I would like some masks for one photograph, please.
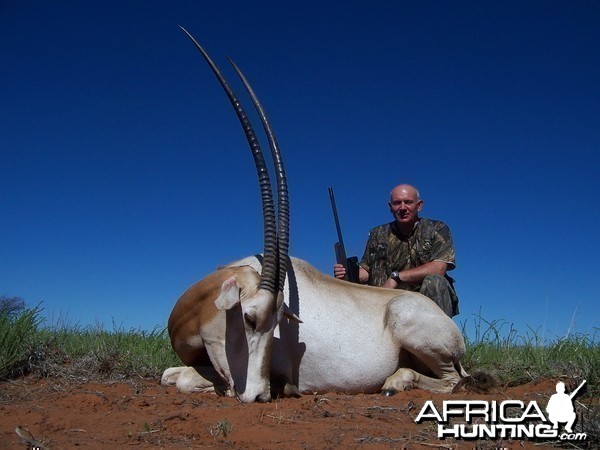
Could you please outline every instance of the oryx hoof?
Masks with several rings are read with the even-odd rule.
[[[398,391],[394,389],[385,389],[380,392],[385,396],[388,397],[394,396]]]
[[[302,395],[299,390],[297,386],[287,383],[286,383],[284,387],[284,397],[289,398],[300,398]]]

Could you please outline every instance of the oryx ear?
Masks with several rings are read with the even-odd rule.
[[[217,308],[221,310],[228,310],[240,303],[240,289],[236,282],[235,278],[230,278],[223,282],[221,287],[221,291],[214,303]]]

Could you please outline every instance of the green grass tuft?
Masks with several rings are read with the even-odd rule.
[[[12,378],[32,373],[45,377],[62,377],[77,378],[81,380],[95,380],[107,378],[120,379],[135,377],[160,377],[164,368],[180,364],[172,349],[166,329],[156,327],[153,331],[129,330],[115,327],[111,332],[98,325],[87,328],[70,325],[64,325],[52,327],[41,327],[43,321],[40,316],[41,308],[35,308],[9,314],[0,312],[0,379]]]
[[[36,346],[39,335],[39,328],[41,321],[39,314],[42,310],[38,307],[31,309],[21,309],[14,311],[4,308],[0,310],[0,379],[11,377],[20,376],[26,373],[32,349]]]
[[[588,385],[587,392],[593,396],[600,394],[598,385],[600,372],[600,347],[597,333],[590,335],[573,334],[567,337],[551,341],[541,338],[538,332],[531,329],[524,335],[519,335],[513,326],[503,321],[487,321],[479,316],[475,325],[474,338],[470,338],[465,332],[466,352],[463,363],[467,371],[477,369],[488,370],[495,373],[505,385],[511,386],[518,385],[544,378],[559,378],[586,379]]]

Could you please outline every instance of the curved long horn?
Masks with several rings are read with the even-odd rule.
[[[228,58],[245,87],[257,111],[268,139],[271,152],[276,172],[277,183],[278,213],[277,235],[278,239],[279,273],[279,290],[283,290],[287,271],[289,255],[289,224],[290,220],[289,203],[289,199],[286,174],[278,143],[269,120],[260,102],[253,89],[240,69],[232,60]]]
[[[276,282],[278,265],[277,235],[274,204],[269,175],[262,151],[246,112],[232,89],[208,54],[189,32],[184,28],[179,26],[197,48],[206,61],[227,95],[242,126],[254,158],[259,180],[263,210],[264,230],[264,256],[259,287],[273,293],[277,292]]]

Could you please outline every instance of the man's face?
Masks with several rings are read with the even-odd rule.
[[[396,221],[400,224],[410,224],[415,223],[418,219],[418,214],[421,210],[423,205],[423,201],[419,199],[416,190],[402,187],[401,188],[397,188],[392,191],[389,206],[392,213]]]

